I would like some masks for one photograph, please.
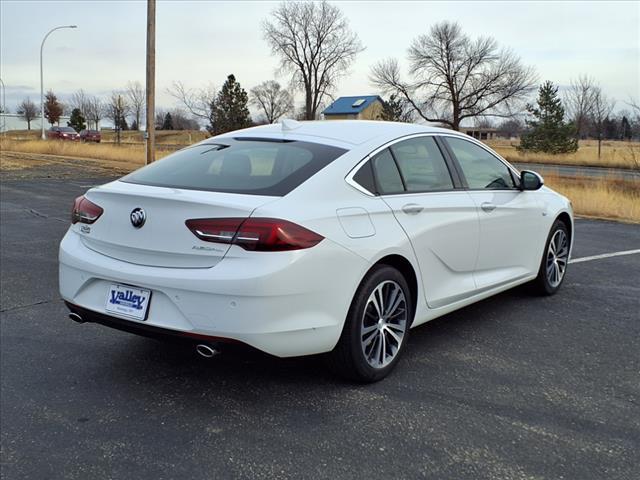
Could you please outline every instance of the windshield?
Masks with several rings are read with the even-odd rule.
[[[59,130],[60,132],[69,133],[76,133],[76,132],[73,128],[69,127],[60,127]]]
[[[264,139],[221,139],[218,143],[201,144],[184,149],[124,177],[123,182],[176,188],[259,195],[284,196],[347,151],[343,149],[320,144],[297,141],[287,141]]]

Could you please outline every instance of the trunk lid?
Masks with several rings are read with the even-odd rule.
[[[110,257],[139,265],[182,268],[210,268],[223,259],[230,247],[228,244],[205,242],[197,238],[185,225],[185,220],[201,218],[249,217],[256,208],[277,199],[279,197],[223,193],[138,185],[117,181],[88,191],[86,197],[105,211],[93,225],[74,224],[73,228],[82,236],[82,241],[88,248]],[[132,224],[131,215],[135,209],[143,209],[145,222],[138,229]]]

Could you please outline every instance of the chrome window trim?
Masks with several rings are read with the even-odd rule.
[[[419,133],[409,134],[392,140],[375,149],[368,154],[351,169],[345,178],[346,183],[360,192],[372,197],[394,195],[403,195],[410,194],[412,195],[430,193],[437,193],[450,192],[460,190],[455,188],[421,192],[406,192],[381,195],[377,195],[358,184],[353,178],[360,168],[368,161],[383,150],[390,147],[399,142],[416,138],[442,136],[442,133],[432,132],[425,132],[423,133]]]
[[[492,151],[489,147],[476,139],[467,135],[460,133],[438,132],[425,132],[419,133],[409,134],[392,140],[378,147],[369,153],[352,168],[345,177],[346,183],[361,193],[371,197],[394,195],[421,195],[429,193],[447,193],[459,191],[491,191],[495,192],[506,191],[520,191],[517,186],[511,189],[495,189],[489,190],[485,189],[457,188],[447,189],[435,191],[415,192],[408,192],[380,195],[371,192],[356,182],[353,178],[361,167],[374,156],[386,148],[388,148],[397,143],[414,138],[427,137],[449,137],[462,139],[478,146],[486,151],[507,167],[510,172],[513,173],[516,179],[520,179],[520,172],[496,152]]]

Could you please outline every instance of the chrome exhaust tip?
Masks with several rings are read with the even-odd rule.
[[[82,323],[86,323],[79,314],[73,312],[68,314],[69,318],[75,322],[82,324]]]
[[[220,351],[214,347],[210,345],[204,344],[198,344],[196,347],[196,352],[200,355],[205,358],[211,358],[220,353]]]

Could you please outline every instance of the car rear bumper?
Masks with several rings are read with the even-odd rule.
[[[298,356],[330,351],[337,343],[350,304],[360,280],[369,266],[362,258],[326,239],[311,249],[302,251],[269,253],[243,251],[226,257],[213,268],[173,268],[138,265],[111,258],[87,248],[75,231],[69,230],[60,245],[59,260],[60,293],[70,309],[88,320],[135,333],[210,341],[235,340],[280,357]],[[105,308],[108,291],[113,282],[152,290],[147,320],[141,321],[126,319],[107,312]]]

